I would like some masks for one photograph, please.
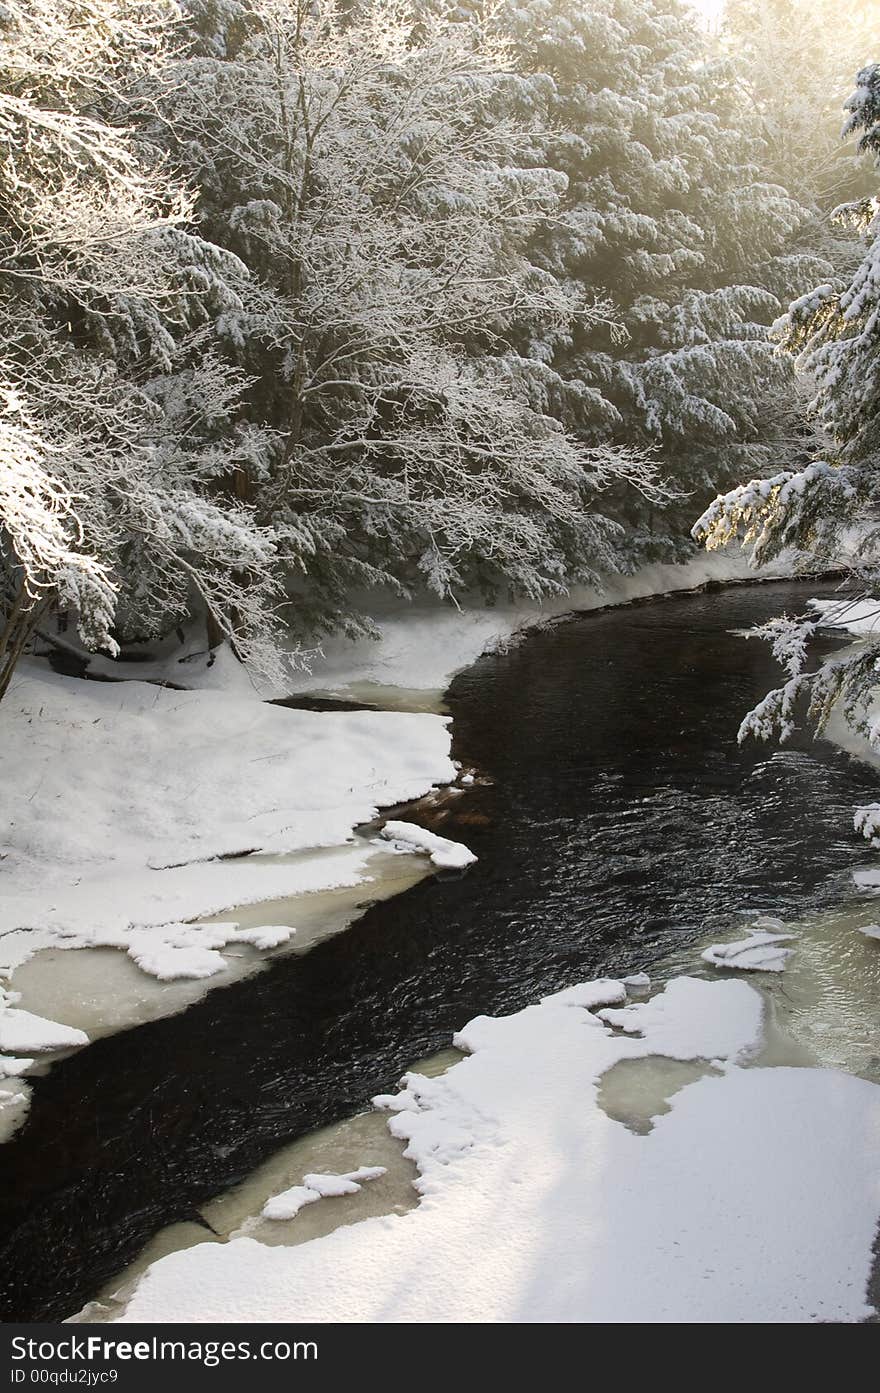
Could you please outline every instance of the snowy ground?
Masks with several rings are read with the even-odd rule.
[[[698,555],[684,565],[651,564],[632,576],[610,576],[603,590],[576,587],[570,594],[538,604],[500,605],[490,608],[478,604],[460,611],[442,605],[414,605],[402,610],[398,603],[384,613],[377,610],[375,619],[380,641],[329,640],[311,663],[311,672],[296,677],[296,690],[366,698],[380,696],[382,688],[394,687],[409,695],[413,701],[439,700],[453,675],[475,661],[484,652],[505,646],[529,628],[569,614],[695,588],[706,583],[766,579],[792,574],[787,561],[755,572],[741,551]]]
[[[59,677],[35,663],[23,665],[4,703],[0,723],[0,817],[6,829],[0,866],[0,1078],[21,1077],[38,1054],[87,1044],[86,1037],[40,1015],[33,999],[54,997],[67,1024],[79,1025],[64,1004],[67,949],[97,950],[91,997],[100,996],[105,949],[126,955],[135,973],[173,984],[226,980],[257,954],[277,950],[291,941],[298,926],[288,910],[292,898],[309,921],[315,897],[351,888],[351,914],[361,886],[379,876],[402,882],[401,860],[428,870],[427,854],[418,848],[403,858],[377,837],[353,835],[383,807],[414,799],[458,775],[449,757],[450,735],[446,719],[438,715],[377,711],[308,712],[273,707],[247,694],[225,691],[174,691],[141,682],[102,683]],[[283,901],[284,917],[240,912],[217,921],[231,907]],[[0,1120],[21,1115],[22,1090],[0,1094]],[[118,972],[106,973],[106,997],[118,991]],[[22,965],[38,958],[40,973],[23,971]],[[144,1017],[139,998],[131,1018]],[[127,1022],[120,1007],[117,1028]]]
[[[121,1318],[126,1321],[601,1322],[767,1322],[858,1321],[871,1313],[865,1295],[879,1204],[880,1086],[830,1069],[748,1066],[764,1043],[764,998],[750,982],[682,977],[648,1001],[627,1003],[623,983],[601,982],[570,989],[508,1018],[473,1020],[455,1040],[469,1055],[439,1079],[408,1074],[401,1094],[376,1100],[392,1113],[389,1125],[419,1169],[420,1204],[408,1213],[371,1218],[294,1247],[270,1246],[242,1236],[227,1243],[202,1243],[163,1258],[146,1272]],[[604,1111],[602,1082],[619,1069],[653,1071],[662,1060],[691,1066],[671,1100],[660,1096],[643,1135]]]
[[[51,937],[72,945],[125,946],[147,928],[155,945],[167,938],[173,976],[182,920],[215,914],[230,905],[346,884],[361,875],[371,847],[348,848],[354,828],[375,818],[378,808],[418,797],[457,774],[449,756],[449,732],[443,717],[407,713],[291,711],[221,693],[171,691],[142,683],[86,683],[27,668],[20,674],[4,704],[0,743],[4,773],[0,811],[8,830],[2,864],[3,900],[0,912],[0,964],[9,968]],[[296,859],[295,852],[340,847],[338,855]],[[216,924],[205,938],[220,944]]]

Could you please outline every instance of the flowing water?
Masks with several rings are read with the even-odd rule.
[[[764,645],[730,635],[782,611],[799,611],[815,588],[785,583],[674,597],[583,616],[534,635],[510,653],[483,658],[454,681],[446,700],[453,714],[457,758],[478,767],[484,779],[430,813],[434,829],[467,842],[481,859],[466,875],[432,878],[370,909],[349,930],[210,995],[183,1012],[103,1039],[37,1078],[29,1120],[0,1151],[0,1289],[4,1319],[55,1319],[73,1314],[168,1224],[183,1225],[181,1242],[204,1236],[218,1197],[249,1177],[274,1174],[272,1158],[307,1134],[358,1111],[372,1093],[391,1089],[404,1068],[448,1045],[453,1030],[477,1013],[509,1011],[583,977],[631,972],[672,957],[705,935],[728,932],[751,910],[814,923],[816,971],[837,971],[837,906],[851,896],[850,871],[872,855],[851,833],[851,806],[877,797],[878,775],[828,744],[797,740],[783,751],[735,745],[738,720],[777,675]],[[834,1050],[870,1057],[872,1025],[856,1013],[830,1040],[810,1039],[810,1051],[825,1062],[838,1062]],[[809,1025],[813,977],[805,979],[785,1001]],[[682,1086],[678,1077],[657,1081],[661,1093]],[[651,1100],[633,1124],[649,1126]]]

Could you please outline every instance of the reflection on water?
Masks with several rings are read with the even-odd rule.
[[[860,925],[876,922],[879,907],[875,904],[855,904],[812,917],[799,927],[796,951],[780,981],[772,983],[769,990],[776,1004],[778,1017],[784,1028],[807,1048],[821,1064],[845,1070],[880,1083],[880,944],[857,932]]]

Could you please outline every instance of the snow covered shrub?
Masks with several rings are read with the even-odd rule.
[[[84,632],[93,644],[113,651],[115,645],[110,633],[115,604],[115,590],[104,566],[80,549],[82,530],[71,494],[47,467],[44,449],[13,389],[3,389],[0,419],[0,565],[7,586],[0,615],[0,698],[4,695],[17,662],[42,614],[54,599],[76,605]]]

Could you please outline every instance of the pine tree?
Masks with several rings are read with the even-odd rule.
[[[870,191],[869,170],[852,145],[841,141],[839,97],[877,38],[877,11],[873,0],[856,0],[843,6],[838,0],[726,0],[724,37],[736,65],[738,80],[756,116],[765,149],[764,160],[776,181],[787,186],[804,205],[826,214],[843,200],[856,200]],[[827,235],[834,233],[823,223]]]
[[[795,301],[774,328],[782,350],[794,358],[800,373],[812,386],[811,411],[827,445],[824,455],[798,470],[786,470],[766,479],[754,480],[718,497],[695,525],[694,534],[712,550],[739,539],[749,550],[756,565],[787,552],[805,570],[837,565],[855,548],[855,558],[848,562],[850,599],[874,590],[880,580],[880,531],[876,523],[880,493],[880,200],[877,196],[839,207],[835,216],[854,225],[862,235],[863,257],[846,284],[824,283]],[[880,732],[870,713],[876,690],[880,641],[867,640],[856,649],[823,661],[811,672],[804,668],[817,621],[810,618],[779,618],[760,630],[788,670],[788,681],[766,697],[745,721],[741,735],[785,736],[792,731],[800,701],[806,700],[809,714],[820,731],[838,700],[849,723],[877,746]],[[858,134],[858,148],[880,165],[880,63],[860,70],[855,91],[848,101],[845,134]]]
[[[507,87],[508,106],[532,113],[537,131],[534,159],[565,173],[568,183],[561,216],[536,239],[535,258],[554,278],[582,283],[618,302],[625,335],[616,346],[600,341],[589,326],[578,326],[571,336],[533,347],[558,374],[559,411],[586,439],[607,437],[656,445],[664,465],[691,497],[706,497],[747,469],[768,469],[782,444],[777,426],[779,397],[791,383],[791,369],[767,340],[766,330],[787,300],[832,268],[792,242],[810,214],[769,176],[765,145],[732,63],[716,54],[687,9],[673,0],[565,0],[551,7],[529,0],[502,8],[500,21],[516,43],[518,72]],[[619,517],[643,526],[643,549],[687,549],[684,509],[657,511],[618,497]]]

